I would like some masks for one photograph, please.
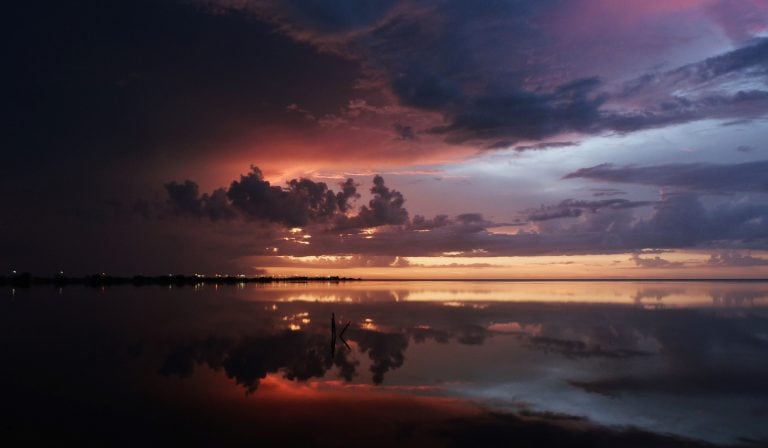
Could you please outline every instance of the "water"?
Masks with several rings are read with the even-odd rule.
[[[72,442],[107,444],[275,445],[288,444],[344,446],[363,442],[370,445],[505,445],[512,437],[520,444],[566,446],[575,440],[590,446],[673,446],[703,442],[728,445],[768,442],[768,282],[459,282],[369,282],[183,287],[46,288],[4,289],[0,301],[0,381],[4,389],[2,434],[27,443]],[[330,313],[335,313],[337,336],[348,322],[350,327],[332,345]]]

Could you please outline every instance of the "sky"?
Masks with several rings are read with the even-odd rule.
[[[48,275],[61,271],[74,274],[242,273],[249,275],[334,275],[377,278],[766,278],[768,267],[768,1],[672,0],[467,1],[313,0],[86,0],[75,3],[45,1],[16,3],[4,9],[5,84],[0,181],[0,269]]]

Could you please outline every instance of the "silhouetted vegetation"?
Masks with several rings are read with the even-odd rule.
[[[285,277],[265,276],[219,275],[210,276],[197,274],[193,275],[178,274],[153,276],[137,275],[130,277],[112,276],[104,273],[89,275],[81,277],[69,277],[62,274],[57,274],[52,277],[38,277],[26,272],[9,276],[0,276],[0,286],[28,287],[40,285],[65,286],[70,285],[78,285],[96,287],[127,285],[138,286],[175,286],[179,287],[209,284],[216,284],[233,285],[249,283],[265,284],[274,283],[308,283],[312,282],[337,283],[361,280],[358,278],[349,278],[337,276],[297,276]]]

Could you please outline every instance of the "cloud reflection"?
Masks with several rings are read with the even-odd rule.
[[[405,283],[397,285],[398,300],[353,300],[388,296],[379,284],[319,286],[325,296],[351,297],[349,301],[288,300],[301,288],[303,297],[313,297],[314,285],[262,288],[257,292],[233,287],[198,291],[191,289],[112,289],[102,292],[68,287],[61,296],[54,290],[34,288],[1,303],[0,336],[11,343],[0,347],[0,355],[11,368],[0,371],[4,384],[41,395],[51,383],[50,365],[56,365],[59,388],[74,399],[86,401],[126,395],[151,399],[149,390],[178,390],[185,397],[201,395],[207,400],[238,399],[274,402],[288,399],[286,385],[305,391],[292,397],[319,390],[373,399],[392,392],[404,397],[448,397],[474,403],[499,414],[550,413],[583,418],[596,425],[620,425],[728,444],[744,437],[759,439],[768,437],[759,415],[768,393],[764,380],[768,372],[768,309],[763,304],[765,284],[688,283],[615,283],[601,286],[577,284],[537,284],[525,292],[525,284],[465,283],[459,291],[455,284]],[[506,289],[510,297],[534,297],[545,289],[571,291],[570,302],[502,301],[496,296]],[[345,335],[350,345],[331,354],[329,317],[333,311],[341,322],[352,322]],[[427,294],[442,295],[444,300],[409,300]],[[636,301],[666,304],[663,308],[638,307]],[[497,435],[497,422],[484,429]],[[301,329],[288,329],[297,318]],[[278,378],[282,388],[268,388]],[[700,410],[693,416],[689,411],[694,404]]]

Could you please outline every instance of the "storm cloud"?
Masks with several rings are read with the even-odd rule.
[[[612,164],[603,164],[587,168],[583,168],[565,175],[563,179],[570,179],[581,178],[606,182],[648,185],[673,187],[709,193],[753,192],[768,193],[768,161],[757,161],[738,164],[691,163],[669,164],[650,166],[616,166]]]
[[[252,166],[250,172],[232,183],[228,189],[219,188],[210,194],[199,195],[199,188],[195,182],[187,180],[183,183],[171,182],[164,184],[168,195],[168,203],[173,213],[180,215],[203,216],[215,221],[221,219],[231,219],[240,217],[277,223],[292,227],[325,222],[340,217],[351,208],[351,201],[359,197],[353,180],[349,179],[339,184],[340,192],[332,192],[324,182],[317,182],[307,179],[291,179],[285,187],[274,186],[264,179],[260,169]],[[387,189],[383,185],[383,178],[380,182],[379,189]]]
[[[246,3],[245,9],[279,25],[285,33],[298,40],[349,56],[368,68],[366,82],[391,90],[401,106],[440,113],[443,122],[423,129],[453,143],[478,142],[490,149],[514,147],[519,151],[565,146],[542,142],[515,146],[516,142],[535,141],[569,133],[588,135],[609,132],[625,133],[706,119],[748,119],[764,116],[768,107],[768,91],[765,87],[767,39],[740,40],[735,48],[663,71],[649,71],[617,85],[612,82],[617,68],[582,46],[579,59],[563,53],[563,47],[542,36],[542,27],[555,34],[571,32],[572,23],[559,23],[558,2],[473,3],[458,0],[439,4],[417,4],[401,1],[350,6],[346,14],[339,14],[336,7],[314,5],[302,9],[291,3],[270,2],[257,6]],[[733,32],[727,8],[710,8],[707,12],[718,25]],[[536,54],[555,54],[561,65],[556,65]],[[520,63],[512,64],[493,57],[499,53]],[[664,22],[657,24],[659,33],[669,33]],[[307,10],[315,12],[313,20],[307,20]],[[570,76],[562,74],[564,66],[571,68]],[[613,47],[603,35],[606,47]],[[622,45],[631,45],[629,38]]]

